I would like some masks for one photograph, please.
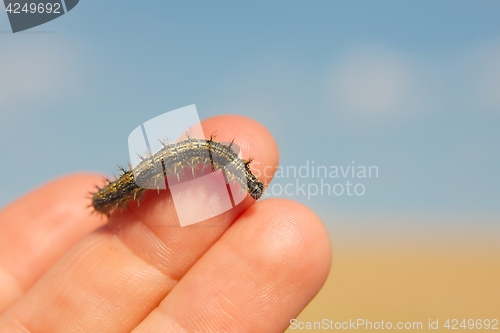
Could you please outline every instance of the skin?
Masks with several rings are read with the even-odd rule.
[[[295,202],[281,199],[262,199],[257,202],[249,197],[236,207],[215,218],[182,228],[175,224],[175,214],[169,191],[148,191],[139,207],[132,205],[122,212],[116,212],[109,218],[91,213],[88,196],[95,184],[102,184],[102,176],[91,174],[74,174],[57,179],[31,192],[0,211],[0,332],[282,332],[317,293],[327,277],[331,260],[331,248],[326,230],[317,216],[307,208]],[[221,116],[208,119],[202,123],[205,133],[217,132],[219,141],[229,141],[234,138],[242,150],[242,155],[254,158],[252,168],[266,184],[271,181],[269,167],[265,178],[263,170],[265,166],[277,167],[279,158],[277,145],[268,131],[253,120],[238,116]]]

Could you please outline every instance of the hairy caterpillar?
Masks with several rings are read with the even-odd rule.
[[[194,169],[199,165],[210,166],[213,171],[220,170],[224,171],[228,182],[236,182],[256,200],[260,198],[265,186],[254,176],[249,167],[251,160],[242,160],[232,148],[233,142],[227,145],[214,141],[214,135],[209,139],[197,139],[188,136],[188,139],[174,144],[162,143],[163,148],[151,156],[141,157],[142,161],[133,169],[126,170],[121,168],[122,173],[115,181],[109,181],[103,188],[97,187],[97,192],[92,193],[92,206],[97,212],[109,215],[114,209],[124,207],[131,201],[138,200],[147,188],[159,188],[164,184],[166,177],[174,175],[178,178],[185,168],[191,168],[194,176]]]

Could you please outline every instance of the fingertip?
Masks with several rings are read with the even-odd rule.
[[[237,115],[222,115],[213,117],[203,121],[202,125],[206,135],[216,131],[218,141],[225,141],[229,142],[234,139],[236,144],[240,147],[244,158],[253,160],[250,166],[256,177],[265,183],[269,184],[279,163],[279,151],[278,146],[273,136],[265,126],[258,122],[248,117]]]
[[[273,266],[293,258],[293,264],[288,266],[294,271],[291,275],[300,273],[304,282],[306,281],[313,287],[308,291],[314,296],[326,280],[330,269],[332,254],[332,249],[328,233],[321,219],[308,207],[292,200],[277,198],[264,200],[248,209],[242,217],[246,215],[258,214],[261,218],[254,222],[253,228],[260,230],[261,237],[260,242],[267,245],[267,257],[271,260],[268,265]]]

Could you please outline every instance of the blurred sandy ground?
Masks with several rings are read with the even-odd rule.
[[[462,218],[447,219],[425,218],[404,220],[393,218],[375,220],[367,218],[348,227],[348,218],[340,224],[346,226],[330,229],[333,251],[333,260],[329,278],[320,293],[298,317],[298,321],[320,321],[325,318],[341,322],[361,318],[371,321],[412,322],[423,321],[423,331],[427,331],[428,321],[439,319],[440,331],[452,331],[443,327],[447,319],[500,319],[500,219],[489,218],[475,221]],[[306,331],[310,332],[326,330],[302,330],[289,328],[286,332]],[[478,331],[458,328],[462,331]]]

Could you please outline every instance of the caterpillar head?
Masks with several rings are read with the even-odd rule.
[[[256,200],[257,200],[262,196],[264,189],[264,184],[256,179],[251,181],[250,181],[247,183],[248,187],[248,191],[252,198],[253,198]]]

